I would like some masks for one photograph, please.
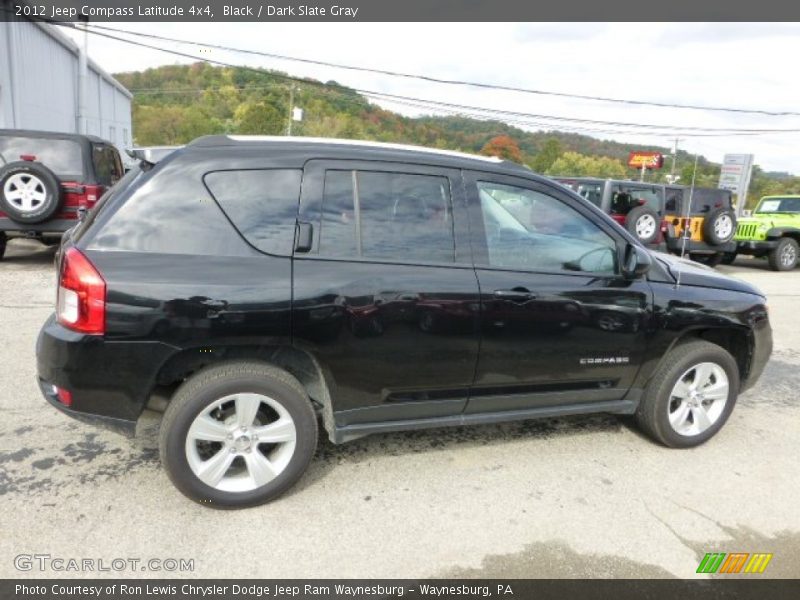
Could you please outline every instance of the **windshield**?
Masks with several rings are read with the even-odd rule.
[[[755,213],[800,213],[800,197],[795,198],[766,198],[762,199]]]

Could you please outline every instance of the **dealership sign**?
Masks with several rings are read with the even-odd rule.
[[[639,169],[659,169],[663,167],[664,159],[663,155],[659,152],[643,151],[633,151],[629,153],[628,166]]]
[[[737,211],[741,211],[745,204],[750,181],[753,164],[754,155],[750,154],[725,154],[721,169],[718,187],[730,191],[738,196]]]

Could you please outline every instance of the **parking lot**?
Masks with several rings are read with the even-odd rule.
[[[727,426],[708,444],[692,450],[671,450],[655,445],[622,420],[608,415],[374,436],[336,447],[323,438],[311,470],[289,494],[273,504],[237,512],[213,511],[190,502],[175,490],[158,464],[156,417],[148,418],[134,441],[73,421],[47,406],[36,388],[34,344],[39,327],[54,308],[53,250],[32,241],[14,240],[0,266],[0,408],[4,417],[0,424],[0,577],[60,575],[52,572],[19,573],[13,563],[18,554],[49,554],[55,557],[111,561],[116,558],[194,559],[194,573],[121,572],[125,576],[273,577],[691,577],[706,552],[773,552],[765,577],[800,577],[800,465],[797,442],[800,437],[800,272],[774,273],[763,262],[745,258],[720,270],[752,282],[768,294],[776,350],[758,386],[742,396]],[[65,576],[97,576],[96,571]]]

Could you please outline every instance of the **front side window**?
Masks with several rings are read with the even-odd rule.
[[[454,262],[454,240],[452,210],[449,181],[447,177],[415,174],[363,171],[327,171],[325,181],[319,248],[322,255],[397,260],[405,262]]]
[[[527,270],[572,271],[610,274],[616,271],[616,247],[613,239],[590,220],[557,199],[544,193],[525,188],[491,182],[478,182],[478,186],[490,266],[501,268]]]

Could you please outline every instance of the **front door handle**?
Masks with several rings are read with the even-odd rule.
[[[536,294],[523,287],[516,287],[512,289],[503,289],[494,291],[494,295],[496,298],[514,301],[527,301],[537,298]]]

